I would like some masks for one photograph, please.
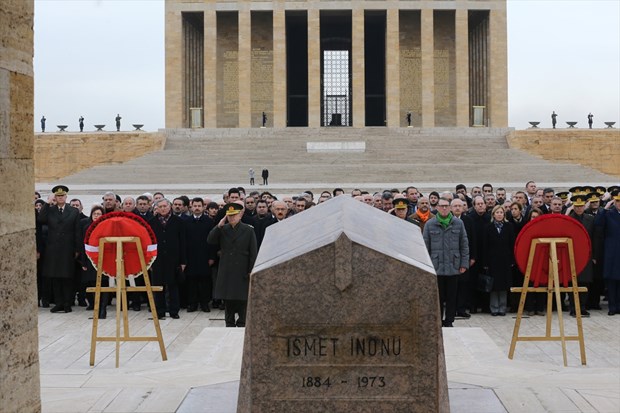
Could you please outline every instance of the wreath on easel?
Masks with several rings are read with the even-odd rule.
[[[91,224],[87,231],[84,239],[86,255],[97,270],[99,259],[99,242],[101,238],[110,237],[138,237],[141,242],[142,250],[147,270],[157,258],[157,239],[149,224],[142,218],[132,213],[122,212],[113,212],[106,214]],[[125,273],[125,277],[137,277],[143,274],[136,243],[129,242],[123,244],[123,256]],[[107,243],[104,245],[105,251],[103,261],[102,273],[110,277],[116,277],[116,243]]]

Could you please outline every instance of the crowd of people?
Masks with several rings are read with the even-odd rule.
[[[347,193],[341,188],[321,192],[316,200],[311,190],[295,196],[277,196],[267,191],[246,193],[243,187],[233,187],[216,202],[210,198],[179,196],[169,201],[162,192],[122,198],[112,192],[104,193],[100,204],[93,205],[85,216],[80,199],[68,199],[68,187],[61,185],[54,187],[46,203],[37,192],[35,198],[39,306],[51,307],[51,312],[70,312],[76,304],[92,311],[94,306],[92,294],[86,294],[86,288],[95,284],[96,270],[85,253],[84,239],[89,227],[109,213],[122,211],[143,218],[156,235],[158,255],[150,271],[152,285],[164,285],[164,293],[155,293],[158,317],[179,318],[180,310],[210,312],[212,308],[225,310],[226,327],[244,326],[250,275],[267,227],[337,196],[348,196],[419,227],[436,271],[444,327],[451,327],[454,321],[480,312],[500,316],[517,309],[519,296],[509,291],[511,286],[522,286],[524,276],[515,264],[514,243],[521,229],[530,221],[544,214],[566,214],[582,224],[590,236],[592,248],[589,264],[578,276],[579,285],[588,287],[588,292],[580,294],[581,315],[587,317],[590,310],[601,310],[602,296],[607,298],[609,315],[620,314],[620,187],[575,187],[566,192],[557,192],[552,188],[539,188],[530,180],[523,189],[510,194],[505,189],[486,184],[468,189],[462,184],[456,185],[453,191],[422,193],[414,186],[371,193],[357,189]],[[525,307],[528,316],[545,315],[546,294],[529,294]],[[129,307],[137,312],[145,309],[147,302],[143,293],[131,293]],[[572,294],[567,294],[560,310],[577,313]],[[110,300],[104,295],[99,317],[106,318],[106,305]]]

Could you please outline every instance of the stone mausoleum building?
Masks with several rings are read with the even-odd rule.
[[[407,113],[411,113],[412,125],[418,127],[467,127],[472,126],[507,127],[507,71],[506,0],[309,0],[241,1],[219,0],[166,0],[166,128],[249,128],[262,126],[262,113],[267,115],[267,127],[377,126],[400,127],[408,125]]]

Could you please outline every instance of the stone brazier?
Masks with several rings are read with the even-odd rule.
[[[436,277],[420,231],[417,226],[345,196],[339,196],[268,228],[251,277],[238,406],[238,412],[391,412],[449,412],[449,406]]]

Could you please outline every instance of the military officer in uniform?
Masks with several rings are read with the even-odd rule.
[[[52,190],[56,205],[44,204],[37,218],[37,223],[48,226],[48,234],[46,244],[46,251],[43,272],[44,277],[53,279],[52,283],[55,305],[50,311],[54,313],[62,311],[66,313],[73,311],[71,307],[74,303],[75,293],[73,282],[76,259],[82,246],[78,209],[66,204],[68,187],[63,185],[56,185]]]
[[[585,268],[578,276],[578,285],[587,287],[589,292],[594,279],[594,266],[599,258],[600,243],[594,228],[595,217],[585,213],[585,207],[589,195],[584,194],[571,197],[572,206],[566,214],[575,219],[582,224],[587,231],[591,240],[591,258]],[[579,293],[580,309],[582,317],[589,317],[590,315],[586,308],[588,303],[588,292]],[[570,306],[570,316],[576,316],[576,312],[573,294],[569,294]]]
[[[257,243],[255,234],[252,226],[241,222],[243,207],[242,203],[231,202],[225,205],[225,215],[208,235],[208,243],[219,246],[221,252],[218,273],[215,290],[215,298],[224,300],[225,308],[225,317],[226,327],[245,327],[246,312],[249,288],[249,279],[257,254]],[[234,320],[237,313],[239,318]]]
[[[394,210],[390,213],[393,215],[404,220],[405,219],[407,218],[407,214],[410,202],[407,198],[398,198],[393,201]]]

